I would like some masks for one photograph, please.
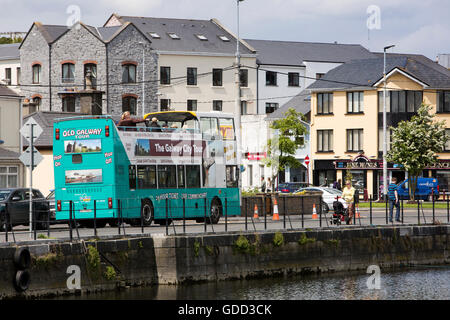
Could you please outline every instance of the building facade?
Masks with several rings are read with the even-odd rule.
[[[15,43],[13,44],[4,44],[0,45],[0,82],[4,85],[8,86],[15,91],[18,92],[18,87],[20,83],[21,74],[19,48],[20,43]]]
[[[383,108],[384,104],[383,57],[378,58],[352,61],[330,71],[324,77],[325,81],[317,81],[310,86],[311,94],[311,151],[313,155],[313,181],[315,185],[330,185],[338,179],[344,180],[349,170],[353,178],[353,185],[365,196],[371,196],[374,200],[380,196],[383,184]],[[389,55],[387,59],[387,70],[386,91],[388,142],[390,141],[390,127],[396,127],[400,121],[411,119],[422,103],[430,105],[438,120],[444,120],[450,128],[450,92],[450,72],[432,61],[422,56],[406,55]],[[438,154],[439,163],[423,171],[423,176],[438,178],[441,190],[449,190],[450,173],[447,169],[450,158],[448,151],[444,150]],[[388,163],[388,178],[395,176],[401,181],[408,177],[398,164]]]

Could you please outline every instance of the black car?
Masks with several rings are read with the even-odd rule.
[[[29,198],[30,190],[25,188],[10,188],[6,189],[0,189],[0,230],[5,232],[7,224],[10,231],[11,226],[20,225],[29,225],[29,205],[30,201]],[[49,203],[38,189],[32,189],[33,209],[33,213],[36,219],[36,229],[47,229],[50,218],[51,220]]]

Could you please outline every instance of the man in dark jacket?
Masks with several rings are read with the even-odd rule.
[[[130,112],[128,111],[126,111],[122,114],[121,119],[117,125],[118,127],[128,127],[124,129],[126,130],[124,131],[133,131],[137,130],[135,128],[137,123],[141,123],[147,121],[146,119],[140,118],[135,119],[131,118]],[[121,129],[123,130],[123,128],[118,128]]]

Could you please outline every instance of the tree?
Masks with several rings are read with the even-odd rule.
[[[270,125],[271,129],[275,130],[274,137],[268,140],[267,145],[267,157],[264,162],[267,167],[272,167],[272,183],[278,175],[278,171],[284,171],[288,167],[296,168],[301,166],[301,162],[295,158],[296,151],[304,144],[304,135],[308,132],[302,121],[305,118],[303,114],[295,111],[295,109],[291,108],[286,112],[284,113],[285,118],[273,121]]]
[[[445,133],[445,121],[435,121],[435,115],[430,113],[431,106],[423,104],[416,113],[409,121],[403,121],[399,123],[397,128],[392,128],[392,139],[391,148],[387,155],[387,161],[402,165],[408,173],[410,199],[415,200],[414,196],[417,184],[417,178],[425,168],[434,165],[437,161],[437,157],[436,153],[442,152],[448,139]]]

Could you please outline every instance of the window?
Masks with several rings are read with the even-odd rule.
[[[177,187],[176,178],[176,166],[172,165],[159,165],[158,168],[158,184],[159,188],[175,188]]]
[[[347,129],[347,151],[350,152],[356,152],[363,151],[363,129]]]
[[[317,114],[332,114],[333,112],[333,94],[331,93],[318,93],[317,96]]]
[[[266,71],[266,86],[276,86],[277,84],[277,73],[275,72],[270,71]]]
[[[246,69],[240,69],[240,75],[239,73],[240,82],[240,86],[243,87],[248,87],[248,70]]]
[[[5,77],[6,83],[7,85],[11,85],[11,68],[5,68]]]
[[[274,111],[278,109],[279,104],[277,103],[266,103],[266,114],[273,113]]]
[[[221,69],[213,69],[213,86],[222,86],[223,84],[222,78],[223,74],[223,70]]]
[[[171,102],[171,99],[160,99],[160,111],[169,111]]]
[[[14,188],[18,187],[18,166],[0,166],[0,188]]]
[[[168,32],[169,37],[175,40],[179,40],[180,38],[177,34],[172,32]]]
[[[132,64],[124,64],[122,67],[122,83],[136,83],[136,65]]]
[[[177,180],[178,188],[185,188],[185,167],[182,165],[178,165],[177,168]]]
[[[129,168],[129,188],[132,189],[136,189],[136,167],[134,165],[130,165]]]
[[[222,41],[227,42],[231,41],[230,40],[227,36],[223,35],[220,35],[219,37]]]
[[[160,67],[160,84],[167,85],[169,85],[171,82],[171,77],[170,73],[171,69],[170,67]]]
[[[20,85],[21,73],[21,69],[22,68],[18,67],[16,68],[17,84],[18,85]]]
[[[197,68],[190,67],[188,68],[187,69],[187,85],[193,85],[193,86],[197,85]]]
[[[65,83],[71,83],[75,81],[75,65],[72,63],[66,63],[62,64],[62,82]]]
[[[383,128],[379,128],[378,133],[378,151],[381,152],[383,151]],[[386,135],[387,143],[386,150],[389,151],[390,149],[391,144],[392,140],[392,129],[387,129],[386,131]]]
[[[438,113],[450,113],[450,91],[438,91],[438,108],[437,106]]]
[[[233,119],[229,118],[219,118],[219,127],[221,135],[223,140],[233,140],[235,139],[234,128],[234,123]]]
[[[333,130],[317,130],[317,151],[320,152],[332,152],[333,150]]]
[[[126,96],[122,98],[122,112],[129,111],[131,115],[136,115],[137,111],[137,98],[132,96]]]
[[[417,112],[421,105],[423,100],[423,91],[398,90],[396,91],[386,91],[386,112],[393,113],[412,113]],[[381,113],[383,112],[383,107],[384,91],[378,91],[378,112]],[[438,107],[438,113],[439,111],[439,105]]]
[[[296,87],[300,86],[299,81],[299,73],[290,73],[292,72],[288,73],[288,86],[296,86]]]
[[[32,100],[35,105],[36,112],[37,111],[41,110],[40,109],[41,103],[42,103],[42,99],[39,97],[34,97]]]
[[[75,112],[75,97],[74,97],[68,96],[70,97],[63,97],[62,100],[62,111],[65,112]]]
[[[316,80],[321,79],[325,74],[326,73],[316,73]]]
[[[197,38],[203,41],[207,41],[208,40],[206,36],[201,34],[197,34],[197,36],[196,34]]]
[[[212,136],[218,136],[219,134],[218,118],[208,118],[202,117],[200,120],[201,129],[203,134],[206,139],[208,139]]]
[[[145,166],[138,166],[137,169],[137,178],[138,188],[141,189],[155,189],[157,188],[156,177],[156,166],[154,165],[147,165]]]
[[[154,32],[149,32],[150,36],[154,39],[160,39],[160,37],[158,33]]]
[[[247,101],[241,101],[241,115],[245,115],[248,114],[247,107]]]
[[[92,83],[92,88],[96,89],[97,79],[97,65],[92,63],[89,63],[84,65],[84,79],[85,89],[86,87],[86,76],[89,75]]]
[[[187,110],[190,111],[197,111],[197,100],[187,100]]]
[[[236,166],[232,166],[228,165],[227,167],[226,165],[226,184],[227,188],[237,188],[238,186],[239,177],[238,174],[239,174],[238,167]]]
[[[41,66],[40,64],[36,64],[32,66],[32,82],[33,84],[37,84],[40,83],[41,73]]]
[[[450,151],[450,129],[445,129],[445,133],[449,140],[448,139],[444,147],[444,151]]]
[[[187,188],[200,188],[200,166],[196,165],[186,165],[186,178]]]
[[[222,111],[222,104],[223,104],[222,100],[213,100],[213,110],[216,111]]]
[[[364,109],[364,102],[363,104],[364,98],[364,92],[348,92],[347,95],[347,113],[363,113]]]

